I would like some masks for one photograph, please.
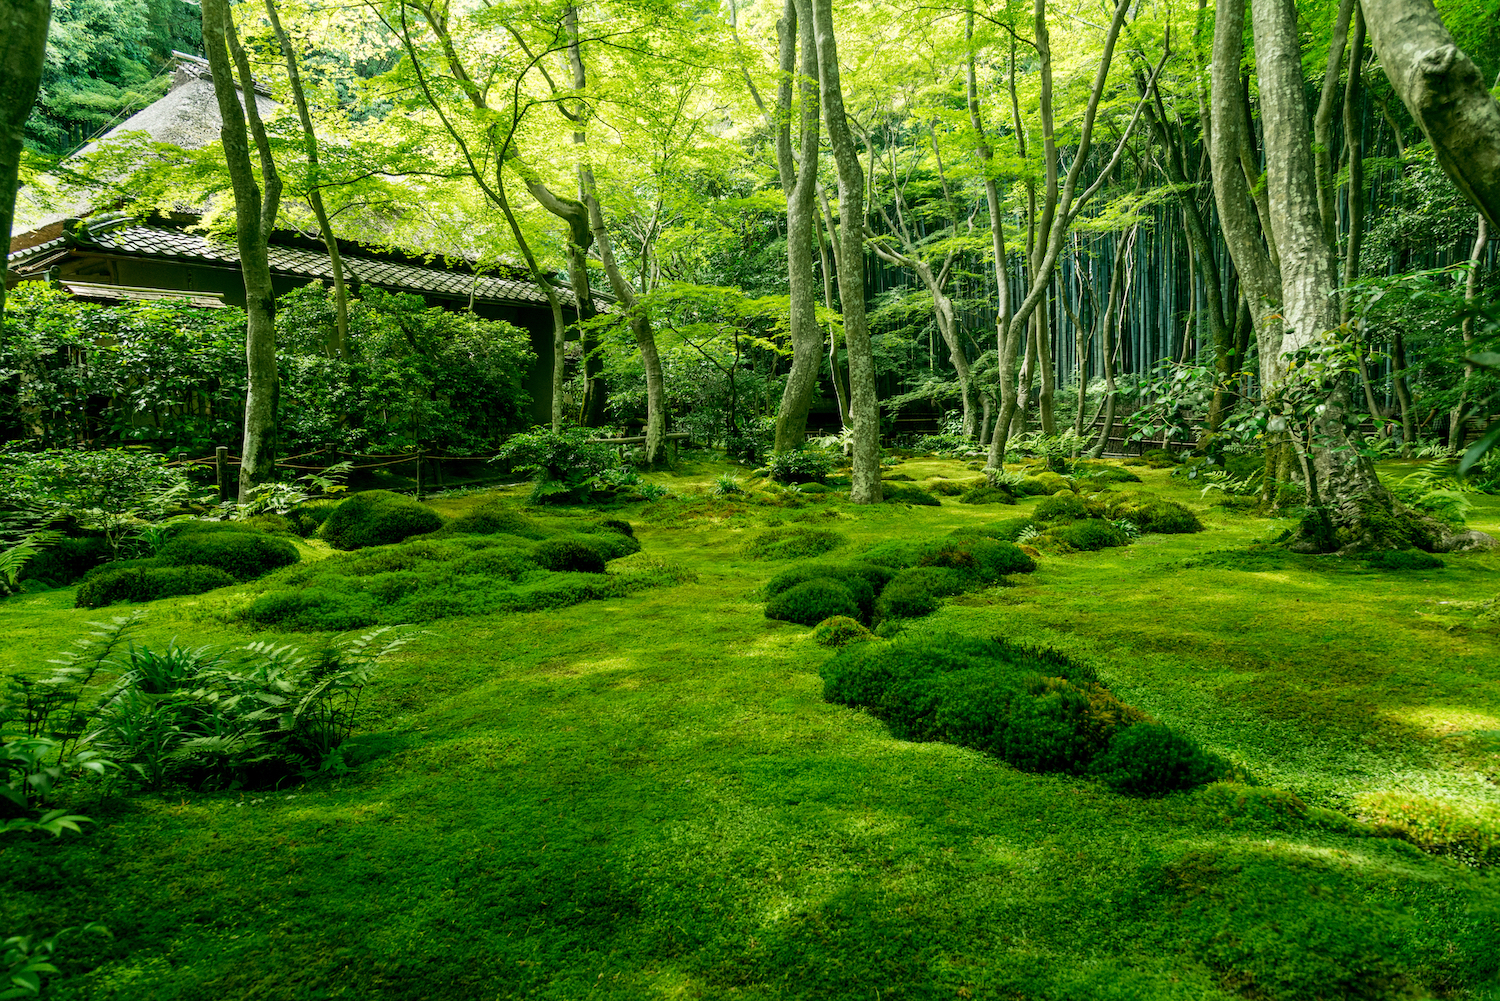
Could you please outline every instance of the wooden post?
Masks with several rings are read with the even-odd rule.
[[[227,446],[216,447],[215,457],[219,503],[228,502],[230,493],[228,471]]]

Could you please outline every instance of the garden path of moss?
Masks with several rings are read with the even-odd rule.
[[[804,510],[751,508],[751,527],[637,525],[647,554],[697,570],[697,582],[555,611],[435,622],[385,670],[372,704],[384,723],[356,743],[369,753],[356,772],[278,793],[188,794],[97,804],[98,829],[65,843],[17,844],[0,854],[0,928],[105,920],[116,941],[70,943],[54,998],[644,998],[847,998],[858,984],[887,997],[1174,998],[1401,996],[1404,979],[1452,997],[1480,997],[1497,976],[1496,879],[1385,839],[1354,839],[1315,830],[1227,829],[1185,797],[1130,801],[1075,779],[1020,774],[962,748],[894,741],[872,717],[823,703],[810,629],[765,620],[757,589],[785,564],[744,558],[742,543],[771,517],[789,520]],[[1500,716],[1490,638],[1446,633],[1411,651],[1402,644],[1434,633],[1400,611],[1431,596],[1490,586],[1490,557],[1460,557],[1435,574],[1390,575],[1391,594],[1374,594],[1371,577],[1172,569],[1183,558],[1269,534],[1266,522],[1209,512],[1203,536],[1147,537],[1129,548],[1054,558],[986,606],[950,605],[916,628],[1002,634],[1093,658],[1122,697],[1242,760],[1263,779],[1335,804],[1362,785],[1423,782],[1457,799],[1475,796],[1463,763],[1433,751],[1428,731],[1404,719],[1420,704]],[[946,500],[941,508],[838,509],[850,552],[900,534],[932,536],[1030,508],[971,509]],[[31,666],[91,617],[48,594],[0,606],[6,666]],[[137,642],[246,638],[213,620],[207,596],[155,604]],[[1374,709],[1327,719],[1300,704],[1303,690]],[[1149,488],[1203,508],[1164,474],[1139,469]],[[1255,680],[1254,698],[1224,698],[1218,689]],[[254,635],[306,645],[309,636]]]

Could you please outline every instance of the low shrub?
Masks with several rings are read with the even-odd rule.
[[[301,556],[295,545],[288,541],[253,529],[241,531],[191,531],[181,534],[161,548],[155,559],[164,566],[216,566],[241,582],[255,579],[273,570],[296,563]]]
[[[959,503],[970,505],[981,505],[992,504],[1013,505],[1017,502],[1015,498],[1008,490],[999,487],[981,486],[975,486],[963,492],[959,498]]]
[[[844,584],[825,578],[818,578],[798,584],[768,601],[764,612],[767,618],[812,626],[834,616],[856,618],[861,614],[856,598]]]
[[[605,573],[605,560],[596,549],[578,540],[572,539],[546,539],[536,544],[532,551],[532,558],[544,569],[561,572]]]
[[[1117,732],[1105,750],[1094,762],[1093,773],[1108,787],[1122,794],[1151,797],[1204,785],[1225,775],[1230,766],[1223,759],[1206,751],[1192,738],[1162,724],[1145,724],[1126,728]]]
[[[1126,516],[1144,532],[1163,534],[1189,534],[1203,531],[1204,527],[1196,514],[1182,504],[1168,500],[1156,500],[1138,508],[1132,513]]]
[[[237,583],[236,579],[223,569],[205,565],[183,565],[177,566],[147,565],[115,566],[106,567],[91,574],[80,587],[75,599],[75,608],[101,608],[119,601],[143,602],[168,597],[198,594]]]
[[[800,527],[771,528],[758,534],[746,543],[745,554],[753,558],[772,560],[815,557],[832,551],[844,545],[848,540],[841,534],[831,530]]]
[[[1365,557],[1366,566],[1370,569],[1393,572],[1431,570],[1445,568],[1445,562],[1437,556],[1417,550],[1391,550],[1371,553]]]
[[[823,483],[832,469],[832,459],[827,453],[815,450],[795,449],[772,454],[767,464],[765,473],[771,480],[783,483]]]
[[[436,512],[412,498],[382,490],[374,490],[356,494],[343,501],[324,522],[318,534],[334,548],[348,550],[397,543],[413,536],[433,532],[442,527],[444,521]]]
[[[59,587],[71,584],[91,570],[107,562],[114,554],[107,540],[101,536],[86,536],[81,538],[63,537],[36,552],[19,573],[19,579],[39,581],[50,587]]]
[[[815,641],[823,646],[841,648],[849,644],[873,639],[873,634],[858,621],[847,616],[833,616],[817,624],[813,634]]]
[[[971,489],[958,482],[945,479],[938,479],[929,484],[928,489],[932,494],[940,496],[962,496]]]
[[[900,483],[893,483],[887,482],[882,484],[882,500],[886,503],[901,503],[919,506],[941,506],[938,498],[920,488]]]
[[[916,618],[930,614],[940,607],[942,598],[962,592],[965,588],[964,576],[957,571],[941,567],[920,567],[905,570],[895,576],[884,588],[875,604],[875,614],[880,618]]]
[[[1116,526],[1102,519],[1093,518],[1052,527],[1043,536],[1050,537],[1077,551],[1094,551],[1105,548],[1123,546],[1129,543],[1129,537]]]

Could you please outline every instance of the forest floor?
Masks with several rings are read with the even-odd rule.
[[[706,497],[722,464],[690,458],[658,475],[678,499],[609,510],[632,523],[646,555],[693,574],[692,581],[558,610],[434,621],[380,670],[352,770],[269,792],[185,792],[117,797],[88,805],[97,825],[60,841],[9,840],[0,851],[0,934],[103,921],[114,939],[68,938],[47,995],[56,999],[924,998],[1127,999],[1500,998],[1500,882],[1495,871],[1393,838],[1215,812],[1195,793],[1132,800],[1079,777],[1022,773],[970,749],[897,740],[874,717],[823,701],[818,666],[829,654],[806,627],[766,619],[759,589],[787,563],[748,558],[744,543],[768,525],[804,519],[847,536],[844,556],[891,537],[927,538],[1029,511],[1020,506],[857,507],[832,497],[785,509]],[[1500,554],[1454,555],[1441,570],[1377,573],[1349,560],[1244,554],[1290,525],[1208,505],[1190,484],[1138,467],[1148,489],[1194,507],[1208,530],[1194,535],[1147,535],[1126,548],[1040,558],[1037,572],[954,600],[908,630],[990,636],[1048,645],[1093,664],[1117,695],[1312,806],[1439,831],[1500,831],[1500,656],[1485,600],[1500,598]],[[13,597],[0,605],[0,673],[36,670],[103,614],[75,609],[72,589]],[[234,590],[152,603],[135,643],[318,642],[307,634],[250,633],[223,620]],[[974,477],[958,462],[918,458],[893,469],[914,479]],[[1500,500],[1480,498],[1469,524],[1500,535]],[[434,500],[451,517],[497,492]]]

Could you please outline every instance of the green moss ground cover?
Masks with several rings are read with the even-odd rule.
[[[8,840],[0,849],[0,931],[7,934],[103,920],[116,938],[66,941],[48,994],[56,999],[221,998],[1320,998],[1492,997],[1500,972],[1500,890],[1493,867],[1469,865],[1498,818],[1500,669],[1494,624],[1455,605],[1499,597],[1497,555],[1451,555],[1441,569],[1388,571],[1325,561],[1226,566],[1204,557],[1276,535],[1286,525],[1210,507],[1166,471],[1137,467],[1144,489],[1194,508],[1206,532],[1144,536],[1124,547],[1037,558],[1037,571],[955,596],[900,634],[918,645],[924,630],[1051,647],[1092,668],[1119,699],[1193,738],[1278,795],[1223,784],[1153,800],[1120,796],[1083,777],[1022,773],[975,749],[899,740],[873,715],[824,701],[819,668],[833,654],[807,626],[765,618],[764,585],[805,557],[769,558],[748,551],[759,533],[792,525],[837,531],[848,543],[823,560],[848,560],[884,541],[928,541],[1028,514],[1038,504],[851,507],[838,498],[700,497],[724,468],[703,462],[686,475],[655,474],[679,499],[600,512],[534,516],[551,533],[625,516],[648,558],[673,571],[676,583],[542,611],[472,614],[432,622],[384,668],[349,754],[353,769],[270,791],[138,795],[82,804],[98,825],[61,841]],[[234,617],[271,579],[152,604],[136,642],[262,640],[308,645],[310,636],[256,628]],[[0,672],[33,671],[102,612],[75,609],[70,588],[0,602]],[[897,466],[914,479],[972,476],[958,462]],[[452,519],[490,499],[473,495],[432,505]],[[342,557],[314,543],[291,575]],[[1500,532],[1500,510],[1477,509],[1472,527]]]

